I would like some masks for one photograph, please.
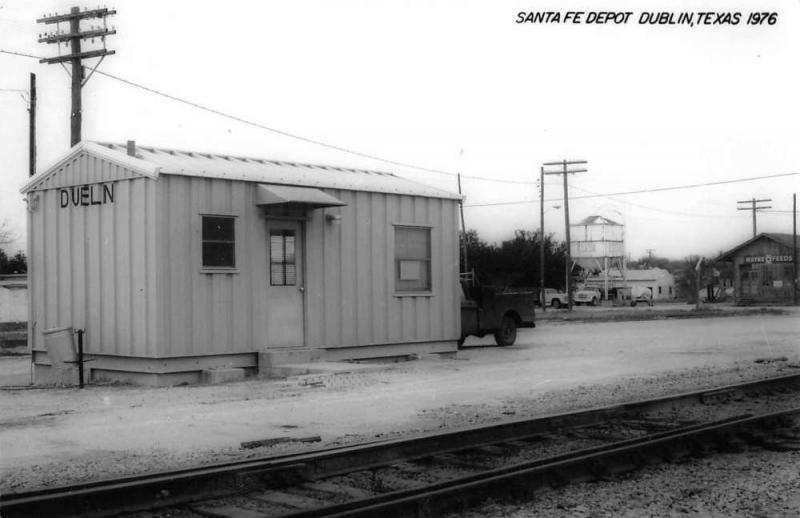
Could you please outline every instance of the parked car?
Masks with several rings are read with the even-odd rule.
[[[600,291],[598,289],[588,288],[584,288],[575,291],[573,298],[575,305],[585,304],[593,306],[599,303],[602,298]]]
[[[518,327],[535,327],[534,317],[535,291],[511,291],[503,290],[490,286],[482,286],[472,277],[462,273],[461,286],[462,290],[461,307],[461,336],[458,342],[459,347],[463,344],[467,336],[472,335],[482,337],[488,334],[493,334],[497,344],[501,346],[514,345]]]
[[[552,306],[554,308],[559,308],[564,307],[568,305],[568,298],[566,293],[562,291],[554,289],[546,288],[544,290],[544,304],[548,306]]]

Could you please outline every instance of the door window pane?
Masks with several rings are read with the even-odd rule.
[[[296,274],[296,240],[295,231],[291,230],[275,230],[270,232],[270,284],[274,286],[291,286],[296,285],[297,281]]]

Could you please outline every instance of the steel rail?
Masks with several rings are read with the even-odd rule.
[[[595,424],[624,415],[673,407],[679,405],[731,397],[736,394],[800,388],[800,373],[651,399],[611,405],[577,412],[553,414],[531,419],[519,419],[488,426],[479,426],[445,432],[324,449],[305,453],[213,464],[201,467],[119,478],[26,492],[0,494],[0,515],[6,518],[34,516],[106,516],[117,513],[171,506],[203,499],[240,493],[266,485],[283,485],[387,465],[391,463],[525,438],[564,429]]]
[[[525,462],[415,489],[397,491],[366,499],[305,511],[283,514],[281,518],[351,518],[380,516],[384,518],[413,516],[418,517],[435,516],[476,505],[490,497],[502,496],[529,497],[541,488],[565,485],[570,482],[590,480],[631,471],[648,463],[648,457],[671,457],[676,455],[676,448],[683,448],[689,453],[706,451],[702,441],[716,443],[724,442],[725,437],[800,417],[800,407],[756,416],[744,416],[687,427],[548,458]]]

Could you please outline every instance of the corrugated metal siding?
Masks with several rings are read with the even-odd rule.
[[[168,317],[161,320],[159,333],[162,356],[180,356],[252,351],[258,349],[258,338],[265,335],[264,319],[258,316],[265,311],[263,296],[266,285],[266,239],[264,225],[254,199],[254,184],[194,177],[164,175],[158,179],[158,284],[161,288],[157,312]],[[236,273],[202,273],[202,242],[201,214],[220,214],[236,216],[235,229]]]
[[[65,326],[86,329],[85,343],[87,352],[137,356],[154,355],[156,351],[154,252],[155,247],[153,199],[156,190],[152,180],[134,176],[129,172],[104,160],[83,155],[67,163],[55,174],[49,177],[33,195],[39,197],[30,219],[32,278],[31,302],[32,344],[34,348],[43,349],[42,330]],[[114,202],[97,205],[61,207],[58,187],[76,186],[114,181]]]
[[[327,192],[347,203],[345,207],[325,210],[342,217],[340,226],[325,222],[323,211],[314,211],[308,226],[308,253],[306,282],[308,326],[307,343],[313,347],[331,347],[456,339],[459,335],[457,285],[458,255],[456,225],[456,204],[450,200],[336,190]],[[432,296],[396,296],[394,288],[394,237],[393,228],[394,224],[431,226],[432,263]]]
[[[338,190],[325,190],[349,205],[341,208],[311,211],[305,226],[306,344],[311,347],[330,347],[457,339],[458,332],[456,202],[449,200]],[[265,316],[269,310],[266,222],[255,202],[255,183],[169,175],[159,177],[157,203],[159,313],[164,314],[159,330],[162,356],[175,356],[247,352],[281,344],[266,344]],[[433,297],[395,297],[394,288],[393,223],[431,226]],[[236,273],[203,273],[201,261],[201,214],[236,215]],[[324,213],[341,214],[341,224],[326,222]]]

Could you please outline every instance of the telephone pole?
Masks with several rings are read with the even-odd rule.
[[[792,213],[793,221],[793,230],[792,234],[793,242],[793,283],[793,301],[794,305],[798,305],[798,260],[797,253],[798,255],[797,242],[797,204],[796,193],[793,193],[793,209]]]
[[[757,206],[758,203],[767,202],[771,202],[771,199],[757,199],[753,198],[750,200],[737,201],[738,204],[751,204],[750,207],[743,206],[741,207],[737,207],[737,210],[748,210],[752,211],[753,237],[756,237],[757,233],[756,218],[756,212],[759,210],[771,208],[771,206]]]
[[[458,192],[460,196],[459,204],[461,225],[462,232],[461,241],[463,273],[468,273],[469,271],[467,251],[467,237],[465,223],[463,206],[464,200],[462,195],[461,176],[459,172],[457,177],[458,183]]]
[[[540,293],[539,293],[542,311],[546,312],[545,281],[544,283],[545,272],[545,248],[544,225],[544,166],[540,166],[540,173],[539,185],[540,197],[540,279]]]
[[[568,166],[583,164],[587,164],[587,161],[571,161],[563,160],[560,162],[551,162],[542,164],[544,167],[551,166],[562,166],[562,170],[558,171],[544,172],[545,175],[554,175],[558,174],[563,175],[564,201],[566,237],[566,288],[568,303],[568,308],[571,312],[573,305],[573,299],[571,289],[571,270],[572,268],[570,246],[571,248],[569,215],[568,184],[567,178],[569,174],[573,174],[587,172],[589,169],[569,169]]]
[[[117,13],[116,11],[102,8],[81,11],[79,7],[72,7],[69,14],[43,16],[36,23],[56,24],[56,32],[40,35],[39,43],[57,43],[60,52],[61,44],[69,44],[70,53],[51,58],[40,59],[40,63],[53,64],[59,63],[66,68],[64,63],[71,62],[71,95],[71,147],[81,142],[82,110],[81,89],[85,84],[102,61],[106,55],[115,55],[115,51],[105,49],[105,37],[116,33],[115,29],[107,29],[106,24],[106,17]],[[93,50],[83,51],[81,47],[82,41],[87,39],[99,39],[102,43],[102,48]],[[92,26],[90,30],[81,30],[81,20],[101,17],[103,23],[102,27]],[[84,78],[82,61],[86,59],[96,58],[100,58],[88,77]],[[61,23],[68,24],[68,32],[61,32]]]
[[[36,104],[37,100],[36,93],[36,76],[34,73],[30,73],[29,113],[29,176],[34,176],[36,171],[36,135],[35,131],[36,115]]]

